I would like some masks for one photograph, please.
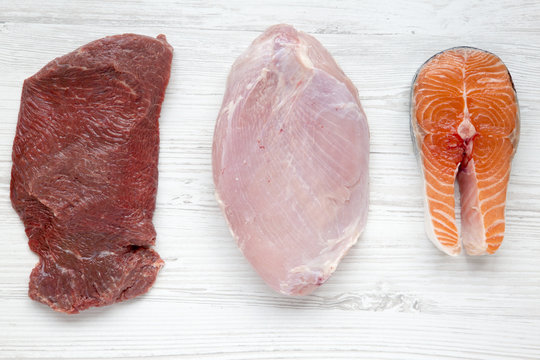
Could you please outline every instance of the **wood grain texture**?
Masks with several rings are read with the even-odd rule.
[[[59,1],[53,2],[0,0],[0,213],[3,237],[0,259],[0,358],[103,359],[153,358],[178,359],[540,359],[540,85],[540,4],[536,1],[405,1],[269,1],[252,6],[250,1]],[[23,81],[52,59],[100,37],[129,31],[154,36],[162,32],[175,49],[171,78],[161,117],[160,177],[155,222],[158,234],[157,249],[167,263],[150,293],[127,302],[70,316],[56,313],[27,297],[28,276],[38,258],[27,248],[23,227],[9,201],[11,150]],[[272,292],[253,271],[234,244],[214,198],[210,161],[213,130],[231,63],[267,26],[284,21],[318,37],[358,88],[371,130],[370,187],[370,209],[367,229],[330,280],[311,296],[291,299]],[[520,100],[522,133],[509,184],[506,237],[498,254],[488,257],[449,257],[436,250],[424,235],[421,181],[409,133],[409,89],[416,69],[435,52],[458,45],[474,46],[494,52],[505,62],[512,74]]]

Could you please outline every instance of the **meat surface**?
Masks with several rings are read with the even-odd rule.
[[[413,84],[412,99],[411,127],[414,141],[419,152],[424,184],[426,215],[426,232],[435,245],[447,254],[455,255],[460,254],[462,243],[469,255],[493,254],[499,247],[503,239],[505,227],[505,206],[512,159],[518,144],[519,134],[519,111],[516,94],[508,69],[498,57],[491,53],[473,48],[461,47],[447,50],[437,54],[421,67]],[[459,239],[455,216],[454,186],[456,175],[459,184],[461,207],[461,239]]]
[[[30,276],[29,297],[61,312],[75,313],[93,306],[104,306],[143,294],[151,287],[163,263],[158,254],[150,248],[155,242],[156,233],[152,222],[158,179],[159,128],[158,120],[171,69],[172,49],[162,34],[157,39],[141,35],[125,34],[97,40],[51,62],[24,82],[12,158],[11,198],[13,206],[23,221],[31,250],[38,254],[40,259]]]
[[[276,291],[291,295],[306,295],[327,280],[350,247],[355,244],[365,226],[368,208],[368,178],[369,132],[367,122],[359,100],[357,90],[324,47],[314,38],[287,25],[277,25],[266,29],[234,63],[228,79],[226,91],[215,129],[213,148],[213,174],[217,198],[239,247],[247,259],[264,280]]]

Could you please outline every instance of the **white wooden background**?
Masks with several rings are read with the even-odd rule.
[[[388,1],[237,1],[44,1],[0,0],[0,214],[1,222],[0,275],[0,358],[60,358],[264,359],[540,359],[540,3],[536,1]],[[57,313],[27,298],[28,275],[38,259],[28,248],[22,224],[9,202],[10,161],[22,82],[52,59],[102,36],[130,32],[155,36],[163,32],[175,49],[171,79],[162,111],[159,191],[155,219],[158,234],[157,249],[167,263],[150,292],[134,300],[70,316]],[[357,87],[371,127],[370,192],[371,199],[368,225],[358,244],[348,254],[333,277],[310,297],[293,299],[276,294],[261,281],[236,248],[213,196],[210,155],[214,124],[224,91],[226,77],[233,61],[267,26],[284,21],[314,35],[327,47]],[[409,134],[408,103],[409,87],[416,69],[435,52],[457,45],[471,45],[492,51],[503,59],[513,75],[521,107],[522,133],[513,168],[507,202],[507,236],[496,256],[451,258],[438,251],[425,237],[420,181]]]

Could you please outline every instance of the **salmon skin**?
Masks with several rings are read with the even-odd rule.
[[[493,254],[501,245],[505,229],[505,205],[512,160],[518,144],[520,130],[519,109],[516,92],[510,73],[500,58],[490,52],[470,47],[456,47],[437,53],[420,67],[413,81],[411,92],[411,132],[423,177],[426,232],[431,241],[446,254],[455,255],[460,254],[462,245],[469,255]],[[459,186],[461,209],[461,239],[458,233],[455,214],[454,185],[456,178]]]

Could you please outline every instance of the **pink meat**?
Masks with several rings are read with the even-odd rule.
[[[234,64],[230,73],[222,106],[216,124],[213,147],[213,173],[217,198],[239,247],[261,277],[276,291],[291,295],[306,295],[326,281],[336,268],[340,260],[355,243],[365,226],[368,208],[368,177],[369,129],[356,89],[324,47],[314,38],[287,25],[275,25],[259,36]]]

